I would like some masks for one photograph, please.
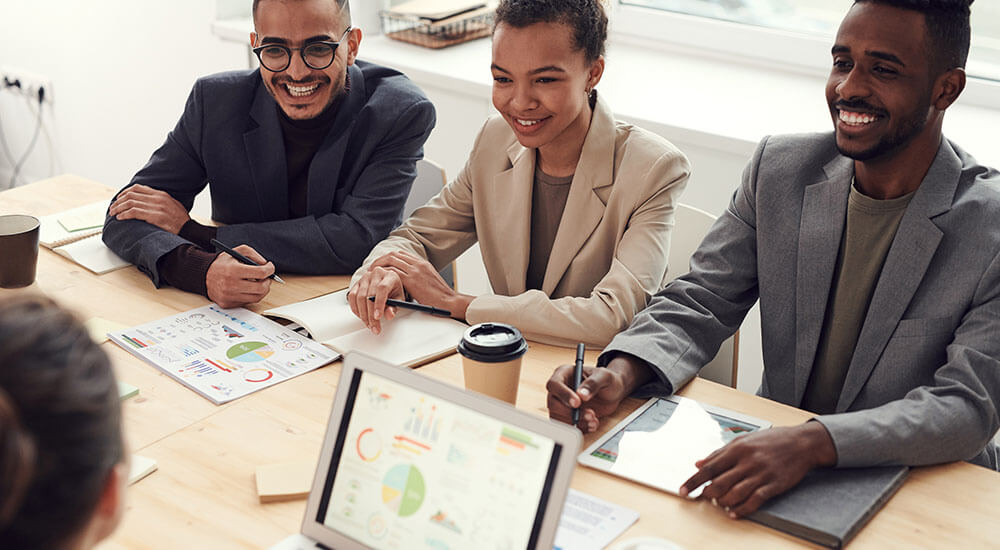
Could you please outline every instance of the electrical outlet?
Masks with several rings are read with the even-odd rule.
[[[41,90],[44,90],[43,102],[51,104],[53,100],[53,96],[52,83],[48,78],[12,67],[0,67],[0,91],[6,90],[6,91],[20,94],[29,98],[37,100]]]

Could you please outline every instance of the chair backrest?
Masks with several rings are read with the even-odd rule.
[[[416,165],[417,174],[404,207],[403,216],[405,220],[418,208],[426,203],[443,189],[447,183],[445,171],[442,167],[432,161],[422,158]]]
[[[403,216],[404,220],[410,216],[416,209],[424,205],[432,198],[439,193],[447,183],[446,175],[443,167],[428,159],[422,159],[417,162],[416,167],[417,174],[404,207]],[[440,270],[441,276],[451,287],[455,289],[456,266],[454,261]]]
[[[667,278],[672,280],[688,272],[690,268],[690,259],[717,218],[707,212],[685,204],[679,204],[675,210],[675,225],[671,235],[671,242]],[[732,337],[723,342],[715,358],[699,371],[700,377],[735,388],[737,383],[739,331]]]

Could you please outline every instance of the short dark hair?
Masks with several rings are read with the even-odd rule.
[[[601,0],[500,0],[494,16],[494,28],[503,23],[519,29],[537,23],[563,23],[572,28],[575,47],[584,52],[588,62],[593,62],[605,53],[608,19]]]
[[[970,47],[971,35],[970,17],[972,0],[855,0],[855,4],[868,3],[886,5],[919,12],[924,14],[927,29],[929,54],[932,66],[937,74],[955,68],[965,68]]]
[[[350,7],[349,0],[335,0],[341,11],[341,17],[344,23],[349,26],[351,25]],[[258,7],[261,0],[253,0],[252,7],[252,17],[255,21]]]
[[[0,548],[53,548],[64,544],[82,530],[92,517],[114,466],[123,459],[120,405],[117,386],[108,357],[91,339],[89,333],[75,317],[46,298],[21,296],[0,301]]]

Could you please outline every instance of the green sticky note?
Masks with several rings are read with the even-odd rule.
[[[120,400],[124,401],[125,400],[138,394],[139,392],[139,388],[124,382],[119,381],[118,384],[119,394]]]

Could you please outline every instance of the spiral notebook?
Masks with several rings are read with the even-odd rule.
[[[108,205],[105,200],[47,216],[41,217],[39,239],[40,244],[69,259],[98,275],[126,267],[130,264],[111,251],[102,241],[101,235]]]

